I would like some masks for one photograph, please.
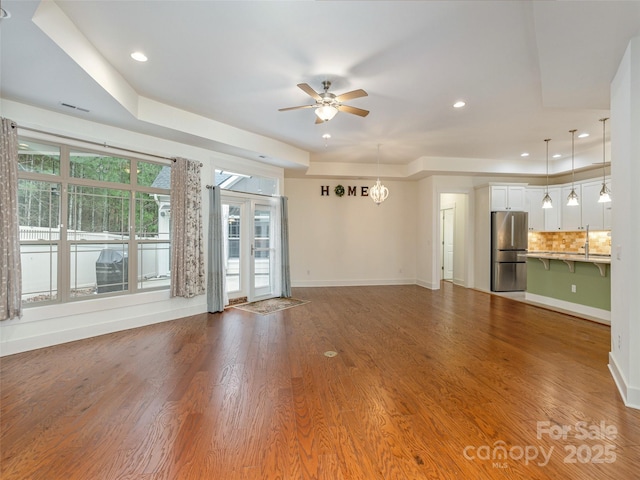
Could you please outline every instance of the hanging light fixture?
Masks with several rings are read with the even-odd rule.
[[[608,118],[599,119],[601,120],[603,127],[603,159],[602,163],[603,173],[603,178],[602,187],[599,194],[599,198],[598,203],[606,203],[611,202],[610,191],[606,184],[605,175],[605,123]]]
[[[553,208],[552,200],[549,194],[549,141],[552,139],[545,139],[546,147],[546,175],[547,179],[546,184],[546,192],[542,202],[542,208],[545,209]]]
[[[574,141],[576,129],[570,130],[570,132],[572,135],[572,189],[567,199],[567,206],[579,206],[578,196],[575,191],[574,180],[575,173],[574,164]]]
[[[374,186],[369,189],[369,195],[376,204],[379,205],[388,197],[389,193],[388,188],[383,185],[380,181],[379,176],[380,154],[380,146],[378,143],[377,150],[377,161],[378,177],[376,182]]]

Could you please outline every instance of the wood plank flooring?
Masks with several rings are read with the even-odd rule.
[[[1,359],[1,475],[2,480],[113,479],[167,480],[182,479],[296,479],[366,480],[415,479],[599,479],[632,480],[640,478],[640,411],[624,407],[607,367],[610,338],[609,327],[446,283],[437,292],[414,286],[390,286],[293,289],[294,296],[311,303],[261,317],[232,307],[222,314],[202,315],[11,356]],[[331,359],[323,354],[328,350],[339,354]]]

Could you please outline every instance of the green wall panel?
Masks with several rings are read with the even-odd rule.
[[[602,277],[599,270],[594,264],[585,262],[574,262],[574,273],[570,272],[567,264],[560,260],[549,260],[549,270],[545,270],[543,263],[538,258],[528,258],[527,263],[527,292],[556,299],[610,311],[611,307],[610,282],[610,264],[606,268],[606,276]],[[576,286],[576,293],[572,293],[571,288],[572,284]]]

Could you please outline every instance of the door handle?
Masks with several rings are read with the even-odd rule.
[[[511,220],[511,246],[514,246],[514,218],[512,215]]]

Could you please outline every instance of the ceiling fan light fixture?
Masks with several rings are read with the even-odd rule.
[[[323,121],[330,121],[338,113],[338,109],[332,105],[322,105],[315,110],[316,115]]]

